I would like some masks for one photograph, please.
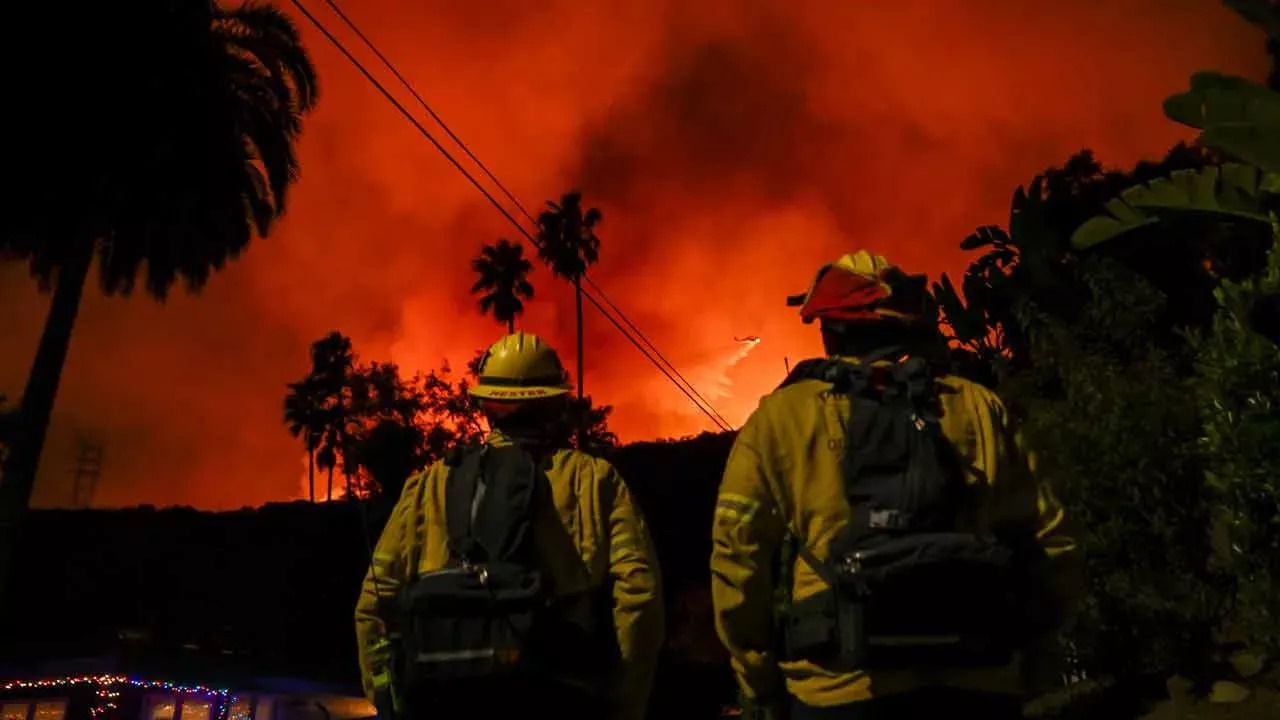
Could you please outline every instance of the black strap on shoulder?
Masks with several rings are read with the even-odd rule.
[[[445,486],[445,516],[450,552],[455,560],[475,560],[475,550],[472,529],[485,489],[482,483],[484,478],[486,457],[490,450],[489,446],[483,446],[479,450],[450,458],[450,469]]]
[[[848,478],[859,478],[864,471],[877,472],[894,472],[908,459],[908,438],[900,421],[904,415],[911,415],[928,382],[926,375],[922,384],[917,374],[919,366],[916,357],[888,368],[886,380],[873,395],[866,392],[869,385],[868,368],[862,366],[850,369],[855,381],[848,391],[853,405],[846,443],[846,469]]]
[[[865,390],[868,373],[867,369],[874,363],[904,353],[904,348],[900,346],[889,346],[860,357],[856,364],[834,357],[812,358],[801,361],[795,366],[779,386],[781,388],[802,380],[814,379],[832,383],[836,391],[844,393],[851,392],[860,393]]]
[[[540,485],[541,474],[537,462],[518,446],[497,447],[486,446],[464,456],[456,467],[452,468],[446,485],[445,510],[452,560],[476,563],[500,561],[525,562],[530,529],[531,510]]]
[[[825,365],[832,361],[826,358],[810,358],[797,363],[778,387],[782,388],[804,379],[822,379],[826,373]]]
[[[926,419],[937,419],[931,408],[935,387],[935,381],[929,361],[921,357],[913,356],[894,366],[892,373],[895,384],[899,386],[905,395],[905,399],[911,404],[916,412]]]
[[[534,498],[545,479],[536,461],[523,448],[513,445],[500,448],[491,448],[487,458],[484,477],[486,483],[484,496],[476,499],[477,509],[473,523],[473,534],[487,559],[526,563],[532,560],[529,555]]]

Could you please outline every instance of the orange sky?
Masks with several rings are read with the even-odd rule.
[[[1214,0],[1120,0],[1044,3],[1015,0],[899,0],[895,2],[614,0],[604,3],[449,0],[361,0],[344,6],[474,150],[531,209],[575,185],[604,212],[602,260],[593,276],[668,357],[736,425],[782,376],[784,356],[796,359],[817,350],[816,336],[783,303],[828,258],[863,245],[931,275],[964,267],[957,243],[976,225],[1006,222],[1010,192],[1037,172],[1087,145],[1112,165],[1157,155],[1185,134],[1160,115],[1160,99],[1183,87],[1191,70],[1211,67],[1260,77],[1265,67],[1261,37]],[[351,335],[362,356],[429,370],[447,357],[459,365],[502,331],[475,311],[467,262],[480,246],[514,230],[300,17],[321,75],[322,99],[302,142],[303,175],[281,229],[213,280],[200,299],[178,294],[166,304],[88,294],[75,334],[34,501],[42,506],[70,503],[74,437],[81,432],[104,442],[106,457],[95,503],[237,507],[297,496],[301,451],[279,422],[284,384],[306,372],[308,343],[333,328]],[[710,427],[705,418],[605,321],[587,311],[587,391],[615,407],[614,426],[624,440],[691,434]],[[18,266],[0,267],[0,392],[19,393],[48,306]],[[534,278],[538,295],[522,325],[557,342],[571,364],[573,312],[567,288],[540,269]],[[744,334],[764,340],[727,373]],[[306,4],[340,31],[322,2]]]

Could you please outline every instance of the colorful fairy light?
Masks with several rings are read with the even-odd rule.
[[[119,691],[127,686],[138,689],[151,690],[162,690],[176,694],[202,696],[209,699],[212,706],[211,720],[228,720],[229,708],[239,700],[227,690],[198,685],[187,685],[165,681],[152,681],[129,678],[125,676],[104,674],[33,680],[12,681],[0,686],[0,691],[7,692],[19,690],[40,690],[87,685],[96,686],[97,701],[90,711],[92,720],[109,720],[118,708]]]
[[[250,703],[241,701],[234,698],[228,706],[228,716],[227,720],[250,720],[251,716],[251,707]]]

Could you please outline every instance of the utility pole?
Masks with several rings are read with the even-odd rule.
[[[97,484],[100,477],[104,451],[102,444],[94,442],[85,437],[80,437],[77,442],[77,450],[74,469],[73,506],[82,509],[91,507]]]

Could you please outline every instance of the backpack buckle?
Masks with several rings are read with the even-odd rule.
[[[474,574],[482,586],[487,586],[489,575],[486,565],[473,563],[468,560],[462,559],[461,566],[464,571]]]
[[[861,551],[850,553],[840,558],[840,564],[841,568],[845,573],[855,576],[859,574],[862,570],[864,555]]]

